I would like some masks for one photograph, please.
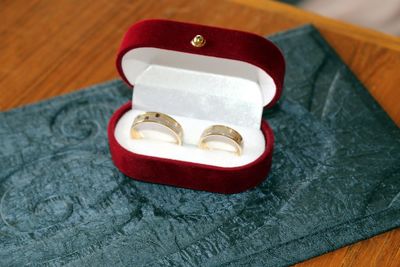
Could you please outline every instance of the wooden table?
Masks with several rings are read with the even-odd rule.
[[[217,1],[213,0],[197,1],[175,0],[168,1],[146,0],[113,2],[108,0],[90,1],[64,0],[58,1],[42,0],[25,1],[0,0],[0,111],[32,103],[76,90],[80,88],[116,78],[117,74],[114,65],[115,54],[124,31],[135,21],[145,18],[166,18],[238,29],[264,35],[284,30],[306,23],[314,23],[323,35],[355,73],[395,122],[400,126],[400,38],[361,28],[308,13],[280,3],[262,0]],[[398,229],[355,244],[301,263],[295,266],[400,266],[400,230]]]

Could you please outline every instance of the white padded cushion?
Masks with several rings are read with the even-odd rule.
[[[166,137],[160,136],[153,139],[146,138],[142,139],[132,139],[130,136],[130,129],[133,121],[136,116],[145,112],[134,108],[122,116],[118,122],[115,131],[115,137],[119,144],[129,151],[144,155],[158,157],[204,164],[223,167],[236,167],[245,165],[251,163],[263,153],[265,148],[265,140],[261,130],[252,128],[242,127],[235,125],[226,125],[232,127],[242,135],[244,141],[243,152],[241,156],[238,156],[234,153],[216,150],[202,150],[197,147],[201,133],[208,127],[216,123],[212,121],[199,120],[187,117],[175,116],[171,116],[180,123],[184,130],[184,146],[179,146],[172,143],[157,141]]]

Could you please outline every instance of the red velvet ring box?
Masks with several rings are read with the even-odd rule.
[[[281,95],[285,68],[284,59],[279,49],[272,43],[261,36],[240,31],[165,20],[143,20],[131,26],[123,38],[116,62],[118,71],[127,84],[134,87],[132,101],[125,104],[114,113],[109,123],[108,134],[111,155],[114,163],[121,172],[136,180],[198,190],[221,193],[237,193],[256,186],[266,178],[271,166],[274,138],[273,133],[266,121],[262,120],[263,109],[273,106]],[[147,111],[153,111],[165,113],[177,120],[182,126],[184,133],[182,146],[166,142],[155,141],[150,138],[134,139],[130,138],[130,128],[135,117]],[[241,134],[244,142],[242,155],[238,156],[233,153],[221,150],[203,150],[197,146],[202,132],[208,127],[217,123],[231,127]],[[197,48],[191,42],[196,35],[204,36],[205,44]]]

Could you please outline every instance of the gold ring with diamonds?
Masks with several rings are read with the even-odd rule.
[[[235,130],[227,126],[221,125],[213,125],[204,130],[200,138],[199,144],[198,146],[202,149],[211,149],[224,150],[230,152],[234,152],[238,155],[242,155],[243,145],[243,139],[241,135]],[[229,147],[235,149],[232,151]]]
[[[133,123],[131,127],[131,137],[134,139],[138,139],[145,138],[139,128],[145,124],[150,124],[158,126],[162,127],[157,131],[167,130],[171,134],[172,134],[175,140],[178,145],[182,145],[183,134],[183,130],[180,124],[176,120],[169,116],[165,114],[158,112],[146,112],[146,113],[139,115],[135,118]]]

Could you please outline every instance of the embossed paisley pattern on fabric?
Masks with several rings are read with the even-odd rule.
[[[284,94],[278,105],[264,114],[274,131],[276,139],[272,170],[267,180],[257,188],[235,195],[214,194],[134,181],[121,174],[112,164],[109,153],[106,132],[108,119],[117,108],[130,99],[131,91],[120,81],[113,81],[51,100],[0,114],[0,266],[42,265],[99,266],[275,266],[288,265],[374,235],[400,225],[400,131],[321,37],[314,28],[308,26],[270,37],[284,52],[287,62],[287,71]]]

